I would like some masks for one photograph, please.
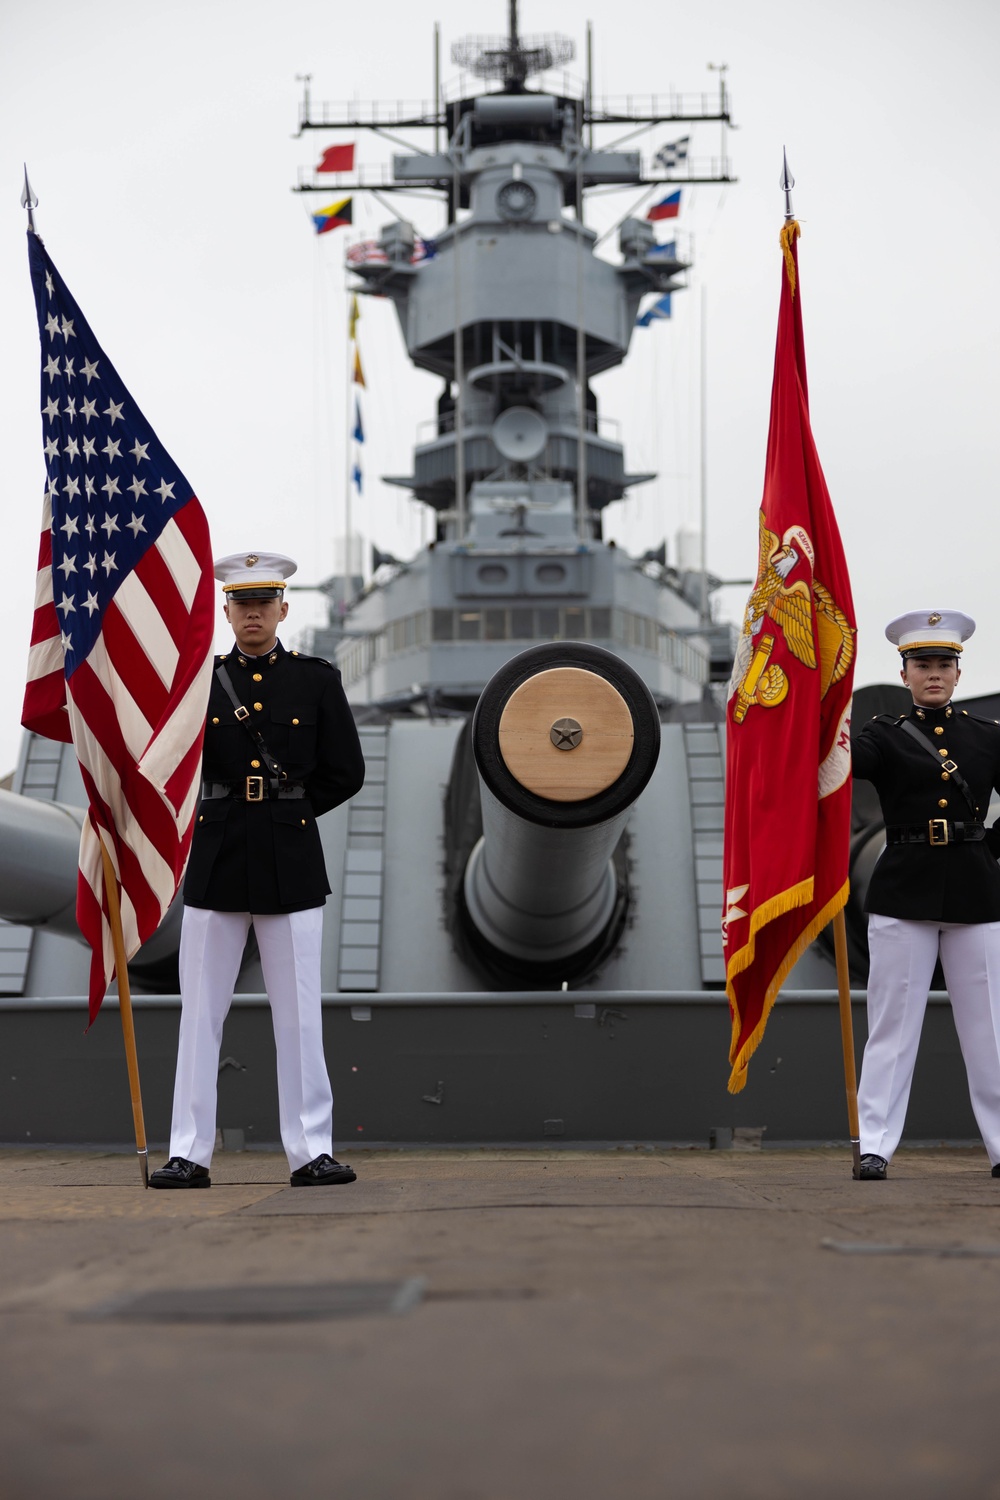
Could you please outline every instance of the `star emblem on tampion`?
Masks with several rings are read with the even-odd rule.
[[[582,740],[583,732],[581,725],[575,719],[568,717],[557,719],[552,725],[550,731],[550,739],[556,748],[562,750],[571,750],[576,748]]]

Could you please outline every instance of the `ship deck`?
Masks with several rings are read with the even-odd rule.
[[[831,1497],[998,1497],[1000,1384],[1000,1191],[980,1147],[900,1151],[886,1183],[853,1183],[844,1149],[508,1150],[355,1151],[358,1183],[335,1189],[292,1191],[279,1153],[217,1154],[210,1192],[143,1192],[135,1155],[54,1149],[0,1149],[1,1493],[12,1500],[175,1500],[179,1494],[237,1500],[335,1495],[338,1500],[544,1500]]]

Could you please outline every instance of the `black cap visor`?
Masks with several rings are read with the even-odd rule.
[[[249,586],[245,587],[235,587],[227,591],[227,601],[245,602],[253,600],[266,600],[283,597],[283,589],[275,587]]]

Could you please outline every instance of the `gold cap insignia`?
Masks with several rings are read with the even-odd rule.
[[[934,612],[928,616],[927,622],[929,626],[934,626],[941,622],[942,616],[940,613]]]
[[[255,566],[259,560],[258,555],[250,553],[246,556],[245,563],[246,567],[251,568]]]

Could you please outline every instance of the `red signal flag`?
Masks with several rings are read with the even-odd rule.
[[[316,168],[317,173],[328,173],[352,171],[354,166],[355,142],[331,146],[326,149],[320,162]]]

